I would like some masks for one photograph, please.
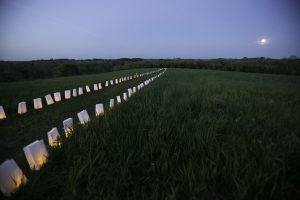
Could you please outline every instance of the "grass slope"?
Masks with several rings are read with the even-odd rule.
[[[163,76],[134,96],[129,101],[118,106],[103,117],[94,119],[87,127],[76,127],[73,137],[64,143],[61,149],[52,151],[49,163],[38,172],[32,175],[28,184],[13,197],[19,199],[183,199],[292,199],[299,195],[299,152],[300,113],[295,111],[300,110],[300,78],[295,76],[284,76],[183,69],[169,69]]]

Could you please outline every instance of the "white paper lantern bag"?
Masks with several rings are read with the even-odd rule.
[[[113,85],[114,85],[113,80],[110,80],[110,84]]]
[[[6,117],[6,116],[3,106],[0,106],[0,120],[3,119],[7,118]]]
[[[136,93],[136,87],[133,87],[133,93]]]
[[[78,113],[77,114],[78,118],[80,122],[80,124],[85,125],[83,124],[87,124],[90,120],[89,116],[86,110],[84,110]]]
[[[121,102],[121,97],[119,96],[117,96],[117,104],[120,104]]]
[[[110,108],[111,110],[114,106],[114,99],[110,99],[109,109]]]
[[[104,114],[104,111],[103,104],[96,104],[95,106],[96,116],[99,116]]]
[[[115,84],[118,84],[118,79],[115,79]]]
[[[71,91],[69,90],[65,90],[64,95],[65,95],[65,99],[70,99],[71,97]]]
[[[83,95],[83,89],[84,88],[80,87],[78,89],[78,95]]]
[[[120,77],[119,79],[119,83],[123,82],[122,81]]]
[[[68,137],[72,134],[73,130],[73,119],[71,118],[69,118],[63,121],[63,126],[65,133],[66,137]]]
[[[127,98],[127,93],[125,93],[127,92],[123,93],[123,98],[126,102]]]
[[[105,86],[106,87],[108,87],[109,83],[110,82],[106,81]]]
[[[21,184],[25,184],[27,182],[27,178],[17,164],[13,159],[9,159],[11,160],[7,160],[0,165],[0,189],[4,196],[9,197],[13,193],[19,188]]]
[[[52,128],[47,134],[48,138],[49,146],[56,147],[56,146],[60,146],[60,140],[59,142],[60,136],[60,135],[56,127],[54,128]]]
[[[86,91],[89,92],[90,92],[90,88],[87,84],[86,86]]]
[[[52,96],[49,94],[45,96],[46,101],[47,105],[50,105],[54,103]]]
[[[128,97],[131,97],[132,93],[132,89],[130,87],[128,90]]]
[[[18,106],[18,114],[23,114],[27,112],[26,102],[24,101],[23,101],[19,103]]]
[[[77,89],[76,88],[72,90],[72,96],[75,97],[77,96]]]
[[[98,89],[101,90],[102,88],[102,87],[101,83],[98,83]]]
[[[38,98],[34,99],[34,109],[42,109],[42,102],[41,98]]]
[[[31,169],[32,170],[38,170],[47,162],[48,154],[46,147],[43,140],[36,140],[36,141],[30,144],[23,148],[26,158]]]
[[[93,85],[94,91],[97,91],[98,89],[98,85],[96,84]]]
[[[54,100],[57,102],[61,101],[61,93],[59,92],[55,92],[54,95]]]

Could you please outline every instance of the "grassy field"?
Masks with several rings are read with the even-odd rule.
[[[15,194],[15,199],[295,199],[299,196],[300,176],[299,172],[300,148],[300,78],[296,76],[272,75],[185,69],[168,69],[165,74],[133,97],[129,101],[118,106],[100,118],[93,118],[90,124],[86,127],[77,126],[72,137],[62,145],[62,148],[51,150],[49,161],[40,171],[31,174],[28,183]],[[69,105],[69,101],[61,105],[60,109],[68,105],[73,108],[72,112],[79,111],[90,103],[94,105],[95,101],[104,101],[99,94],[95,99],[83,97],[79,102]],[[46,110],[40,121],[30,121],[37,125],[46,119],[51,125],[52,115]],[[59,114],[63,120],[68,113]],[[44,134],[45,130],[39,130],[40,134]],[[5,139],[5,134],[1,139]]]
[[[7,159],[14,158],[27,173],[29,168],[22,149],[25,146],[38,139],[43,139],[47,142],[47,132],[53,127],[57,127],[60,133],[63,134],[62,125],[62,121],[69,117],[73,117],[75,123],[79,122],[76,113],[86,108],[91,116],[95,115],[95,103],[103,103],[107,106],[110,98],[114,98],[126,91],[130,87],[135,86],[146,78],[144,77],[132,80],[116,85],[108,87],[96,92],[85,93],[81,96],[73,97],[68,100],[64,100],[63,90],[81,87],[89,84],[92,91],[92,84],[102,82],[102,86],[104,86],[105,81],[110,79],[117,78],[127,75],[133,75],[137,72],[144,72],[154,70],[152,69],[141,69],[139,70],[130,70],[94,75],[77,76],[64,78],[60,78],[39,80],[22,82],[0,83],[0,101],[7,109],[7,120],[0,120],[0,159],[1,163]],[[62,101],[46,107],[44,96],[47,94],[52,94],[56,91],[61,91]],[[17,115],[17,103],[23,100],[27,101],[28,113],[21,115]],[[32,98],[42,97],[44,108],[40,110],[33,110]]]

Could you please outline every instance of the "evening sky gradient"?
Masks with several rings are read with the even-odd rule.
[[[288,57],[292,55],[300,56],[300,8],[297,0],[96,0],[0,0],[0,60],[23,60],[61,58],[75,59],[136,57],[145,58],[219,58],[268,57],[277,58]],[[270,42],[266,45],[259,45],[258,41],[262,38],[267,38]]]

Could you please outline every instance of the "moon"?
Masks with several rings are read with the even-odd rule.
[[[261,45],[265,45],[269,44],[269,39],[265,38],[261,38],[259,41],[260,46]]]

